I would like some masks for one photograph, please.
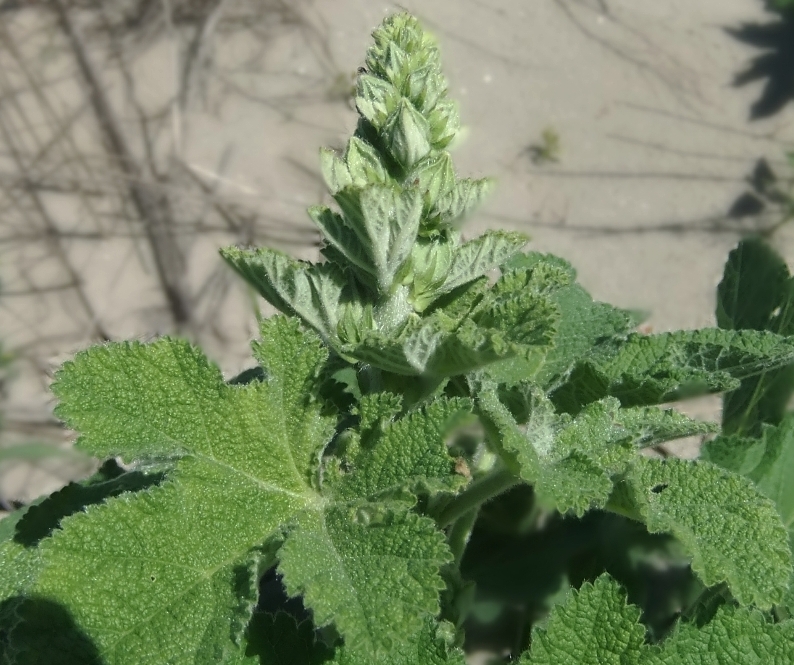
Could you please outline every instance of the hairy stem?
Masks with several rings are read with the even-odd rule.
[[[465,490],[444,508],[436,520],[439,528],[445,528],[468,513],[475,510],[490,500],[522,482],[523,481],[507,469],[499,469],[476,480]]]
[[[452,524],[448,536],[448,543],[454,557],[455,564],[459,567],[462,560],[464,552],[473,528],[479,514],[479,508],[475,508],[461,516]]]

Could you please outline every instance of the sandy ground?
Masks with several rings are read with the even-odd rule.
[[[650,311],[649,325],[658,330],[713,325],[714,292],[725,257],[741,233],[720,224],[731,204],[745,189],[744,179],[760,156],[777,165],[794,143],[794,109],[789,108],[765,121],[748,122],[749,110],[764,82],[736,89],[731,80],[757,52],[733,39],[724,28],[768,19],[759,0],[406,0],[403,7],[419,15],[440,40],[453,96],[459,100],[466,132],[455,154],[459,175],[496,175],[499,187],[483,211],[472,220],[469,233],[501,226],[530,233],[534,249],[558,253],[572,262],[595,298]],[[324,35],[325,52],[307,50],[304,33],[284,29],[251,71],[239,73],[254,46],[239,38],[215,38],[215,60],[234,74],[235,94],[215,94],[210,83],[205,104],[195,103],[179,118],[180,137],[166,131],[161,143],[198,173],[214,173],[215,193],[264,215],[275,230],[309,229],[305,208],[326,199],[318,179],[318,146],[342,146],[355,124],[355,115],[343,98],[351,73],[361,64],[371,29],[397,5],[366,0],[296,2],[312,27]],[[57,293],[4,299],[0,317],[0,337],[10,349],[25,349],[32,338],[53,337],[17,362],[17,380],[9,386],[4,410],[7,418],[33,422],[48,417],[52,402],[44,389],[53,367],[92,339],[71,295]],[[75,240],[65,247],[80,268],[96,311],[114,338],[147,338],[171,329],[147,259],[136,258],[129,245],[118,239],[91,243]],[[200,339],[229,374],[249,366],[247,344],[254,332],[253,313],[242,286],[237,285],[203,314],[225,332]],[[173,42],[163,38],[140,52],[134,67],[142,103],[156,105],[173,94]],[[85,465],[55,463],[2,475],[1,496],[26,500],[85,470]],[[43,283],[57,274],[51,264],[30,259],[46,253],[46,245],[33,245],[2,254],[0,265],[3,288],[13,291],[25,276]],[[216,248],[235,239],[221,233],[204,235],[189,244],[189,277],[197,285],[220,266]],[[559,162],[534,164],[528,150],[549,127],[560,137]],[[50,199],[63,228],[81,229],[81,210],[67,199]],[[27,30],[36,18],[23,12],[0,16],[10,29]],[[122,113],[128,111],[117,80],[109,78],[110,93]],[[306,258],[317,249],[308,242],[283,247]],[[695,413],[714,415],[714,400],[691,406]],[[199,213],[203,203],[186,197],[182,209]],[[783,232],[777,239],[784,253],[794,249]],[[64,88],[64,100],[79,99],[77,87]],[[6,434],[6,442],[30,436],[24,427],[21,435]],[[298,102],[273,105],[273,95]]]
[[[779,165],[794,140],[794,111],[790,108],[766,121],[748,123],[749,108],[765,82],[737,88],[730,81],[757,52],[734,39],[724,28],[770,19],[756,0],[492,0],[406,2],[405,7],[420,16],[441,42],[452,93],[459,101],[466,132],[454,154],[460,175],[495,175],[499,185],[492,199],[470,223],[469,233],[501,226],[530,233],[534,248],[569,258],[596,298],[651,312],[648,324],[657,330],[712,325],[714,292],[725,256],[740,234],[720,224],[731,204],[746,187],[744,180],[759,156]],[[255,67],[242,68],[258,46],[237,34],[216,36],[213,53],[218,68],[229,71],[233,94],[211,82],[179,118],[179,136],[169,128],[159,143],[213,185],[215,194],[265,217],[272,237],[301,230],[309,234],[297,245],[274,242],[303,258],[316,255],[305,207],[327,199],[318,178],[318,146],[342,146],[356,123],[344,94],[369,42],[369,31],[396,5],[359,0],[305,1],[294,4],[311,28],[323,36],[322,49],[308,48],[305,33],[288,26],[276,34]],[[35,423],[48,419],[52,404],[46,388],[51,373],[68,355],[92,342],[89,322],[69,291],[2,298],[0,339],[20,356],[3,405],[7,420]],[[146,253],[120,237],[90,242],[74,239],[64,248],[78,268],[96,316],[113,338],[149,338],[172,329]],[[223,333],[197,337],[228,374],[248,366],[248,341],[254,334],[253,311],[241,285],[233,283],[230,292],[205,307],[204,320]],[[137,51],[134,68],[140,104],[151,107],[168,102],[174,90],[173,41],[166,36]],[[46,241],[4,247],[0,262],[3,289],[11,293],[31,281],[44,286],[60,279]],[[211,273],[224,272],[215,250],[236,237],[211,232],[186,243],[189,280],[199,286]],[[52,469],[33,475],[4,473],[2,491],[6,498],[28,499],[62,480]],[[60,228],[77,233],[88,224],[78,203],[63,195],[47,201]],[[548,127],[560,137],[559,162],[534,164],[528,150]],[[133,116],[117,76],[104,79],[121,116],[131,124]],[[25,35],[38,20],[34,11],[6,15],[8,28]],[[65,104],[82,99],[71,65],[62,66],[68,82],[58,91]],[[198,217],[205,203],[177,190],[180,211]],[[89,116],[76,136],[89,150],[96,139]],[[40,436],[34,425],[4,434],[6,442]],[[713,413],[713,402],[695,407],[696,413]],[[785,233],[778,237],[782,250],[790,249]]]

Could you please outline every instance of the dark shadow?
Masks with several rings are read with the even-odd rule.
[[[748,66],[734,77],[734,85],[740,87],[757,80],[767,80],[760,97],[751,106],[750,118],[754,120],[769,117],[781,111],[789,102],[794,101],[794,9],[779,10],[775,11],[768,2],[767,9],[776,13],[775,18],[766,23],[747,23],[737,28],[727,28],[726,32],[741,42],[764,51],[751,60]]]
[[[76,625],[68,611],[60,605],[50,600],[34,597],[13,597],[0,604],[0,661],[24,665],[105,665],[93,643]]]
[[[520,525],[531,503],[531,490],[524,486],[510,491],[486,505],[473,532],[461,566],[463,578],[476,584],[476,592],[466,625],[466,651],[484,650],[517,654],[527,647],[530,627],[543,621],[569,585],[577,588],[607,572],[626,589],[629,602],[640,607],[649,642],[656,642],[664,638],[677,621],[681,607],[686,607],[693,590],[700,587],[686,561],[681,559],[672,538],[666,535],[649,534],[643,525],[613,514],[593,511],[581,519],[556,516],[522,534]]]
[[[35,505],[31,505],[16,525],[14,540],[27,547],[33,547],[59,527],[61,520],[90,506],[102,503],[108,499],[126,492],[140,491],[156,485],[163,481],[165,473],[146,474],[138,471],[125,472],[111,459],[104,464],[96,474],[87,480],[77,483],[71,483]]]
[[[260,612],[271,614],[282,612],[292,617],[299,623],[310,620],[312,615],[305,607],[301,596],[289,597],[283,584],[281,575],[275,566],[266,571],[259,583],[259,599],[256,609]]]

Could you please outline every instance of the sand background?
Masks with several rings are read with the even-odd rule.
[[[144,36],[127,33],[118,41],[125,49],[126,80],[107,42],[86,36],[87,47],[133,153],[146,167],[141,178],[169,199],[194,314],[189,326],[177,326],[158,282],[153,258],[125,192],[129,179],[101,148],[103,137],[89,106],[73,56],[51,13],[34,3],[0,3],[0,232],[0,338],[16,360],[4,384],[2,446],[33,440],[67,447],[70,435],[57,428],[47,387],[55,367],[76,351],[104,337],[145,339],[178,330],[202,344],[229,376],[250,365],[248,343],[255,333],[252,299],[218,259],[217,247],[239,241],[267,242],[306,259],[316,256],[317,240],[304,209],[328,199],[318,177],[318,146],[342,147],[356,124],[348,94],[375,25],[398,5],[360,0],[263,1],[254,15],[250,1],[222,2],[224,13],[205,41],[203,59],[181,104],[174,103],[194,27],[154,17]],[[582,282],[597,299],[648,311],[652,330],[713,325],[714,293],[728,251],[759,219],[727,219],[726,212],[747,187],[745,179],[761,156],[783,170],[785,150],[794,147],[794,109],[790,106],[764,120],[749,121],[750,110],[766,81],[735,88],[731,81],[760,52],[733,37],[727,29],[775,20],[758,0],[408,0],[401,6],[419,16],[440,41],[452,95],[459,100],[465,132],[454,154],[459,175],[497,177],[496,193],[468,227],[469,235],[497,226],[530,233],[533,248],[562,255],[574,264]],[[0,466],[0,497],[24,502],[88,471],[91,462],[62,457]],[[529,150],[549,127],[560,137],[559,162],[535,163]],[[140,136],[140,115],[159,114],[151,126],[150,156]],[[705,417],[716,415],[717,401],[704,400],[686,408]],[[794,249],[785,227],[774,240],[787,257]],[[44,97],[31,91],[27,68],[43,85]],[[88,29],[89,13],[74,9],[74,22]],[[237,227],[221,224],[223,209],[237,217]],[[153,3],[155,14],[173,3]]]

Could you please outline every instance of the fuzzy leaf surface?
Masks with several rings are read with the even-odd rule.
[[[724,581],[740,603],[768,608],[782,600],[792,571],[792,558],[786,531],[772,501],[762,495],[749,480],[707,462],[694,462],[675,459],[657,460],[637,457],[628,475],[637,507],[651,533],[669,532],[676,536],[692,558],[692,568],[708,587]]]
[[[311,264],[293,259],[285,254],[268,248],[258,248],[254,250],[244,250],[234,247],[227,247],[220,251],[223,258],[272,305],[285,314],[297,316],[326,340],[333,341],[336,336],[340,301],[346,282],[338,266],[332,263],[320,264]]]
[[[554,608],[546,627],[534,631],[531,649],[521,657],[522,665],[787,665],[794,657],[794,621],[775,624],[768,622],[761,613],[743,609],[721,608],[710,622],[700,629],[691,624],[681,625],[659,646],[645,645],[645,628],[640,622],[640,609],[626,602],[625,595],[617,583],[603,575],[592,584],[586,583],[561,605]]]
[[[542,393],[529,391],[522,408],[526,414],[526,421],[520,427],[508,408],[502,403],[493,387],[486,387],[478,393],[478,403],[504,449],[517,457],[521,477],[533,484],[540,499],[562,512],[571,511],[580,515],[592,508],[604,508],[615,484],[612,477],[624,472],[635,457],[638,448],[712,429],[709,425],[696,422],[676,412],[652,408],[621,408],[617,399],[609,398],[589,405],[574,418],[556,413],[553,406]]]
[[[315,621],[319,626],[333,621],[345,637],[345,651],[350,663],[389,663],[393,649],[408,649],[424,631],[426,618],[435,616],[440,609],[438,595],[444,583],[437,571],[452,558],[443,536],[429,519],[408,511],[405,507],[362,503],[345,507],[334,507],[321,514],[313,512],[301,518],[298,527],[291,532],[279,553],[280,567],[287,590],[291,595],[302,593],[308,606],[312,606]]]
[[[12,636],[28,642],[15,648],[33,648],[32,634],[56,610],[30,603],[37,597],[69,608],[71,620],[106,665],[215,663],[239,657],[257,594],[258,576],[272,561],[272,551],[286,537],[282,559],[292,589],[307,589],[307,599],[324,621],[335,621],[343,636],[367,634],[370,640],[350,640],[348,650],[361,662],[376,662],[375,651],[386,637],[408,643],[438,611],[439,568],[450,557],[442,535],[431,522],[408,511],[406,504],[391,505],[343,498],[319,483],[319,456],[333,434],[336,418],[325,414],[310,390],[328,353],[317,337],[301,332],[297,322],[278,317],[265,322],[255,352],[264,366],[264,379],[241,385],[225,384],[219,371],[196,349],[181,341],[166,339],[150,344],[111,344],[81,353],[59,373],[54,389],[61,401],[58,414],[82,433],[77,447],[96,456],[120,455],[126,460],[158,460],[166,475],[159,485],[109,498],[61,520],[59,529],[44,535],[35,551],[37,564],[25,588],[9,592],[25,594],[25,622]],[[367,613],[354,613],[318,592],[313,582],[331,560],[337,564],[329,592],[350,598],[365,593],[380,601],[371,610],[405,618],[402,624],[377,621]],[[8,585],[5,569],[0,573],[3,589]],[[297,548],[301,542],[316,543],[317,547]]]
[[[761,492],[773,501],[788,532],[790,545],[794,552],[794,415],[788,415],[778,427],[767,426],[763,428],[761,437],[757,439],[735,436],[718,437],[705,445],[700,457],[722,467],[743,475],[752,480]],[[794,610],[794,573],[790,581],[788,594],[783,602],[790,610]]]
[[[736,389],[742,379],[789,364],[794,358],[794,340],[768,332],[747,330],[736,331],[716,329],[705,329],[648,335],[631,334],[624,342],[616,342],[598,350],[590,357],[577,365],[567,383],[554,393],[554,401],[561,409],[574,412],[586,404],[608,395],[618,397],[625,406],[652,404],[675,400],[687,395]]]
[[[399,420],[385,424],[377,438],[365,445],[352,462],[356,473],[345,478],[339,490],[344,496],[354,498],[372,498],[406,489],[410,491],[425,490],[455,490],[464,479],[454,473],[454,461],[449,454],[445,442],[450,433],[471,414],[471,405],[467,400],[442,398],[417,411],[411,412]]]

